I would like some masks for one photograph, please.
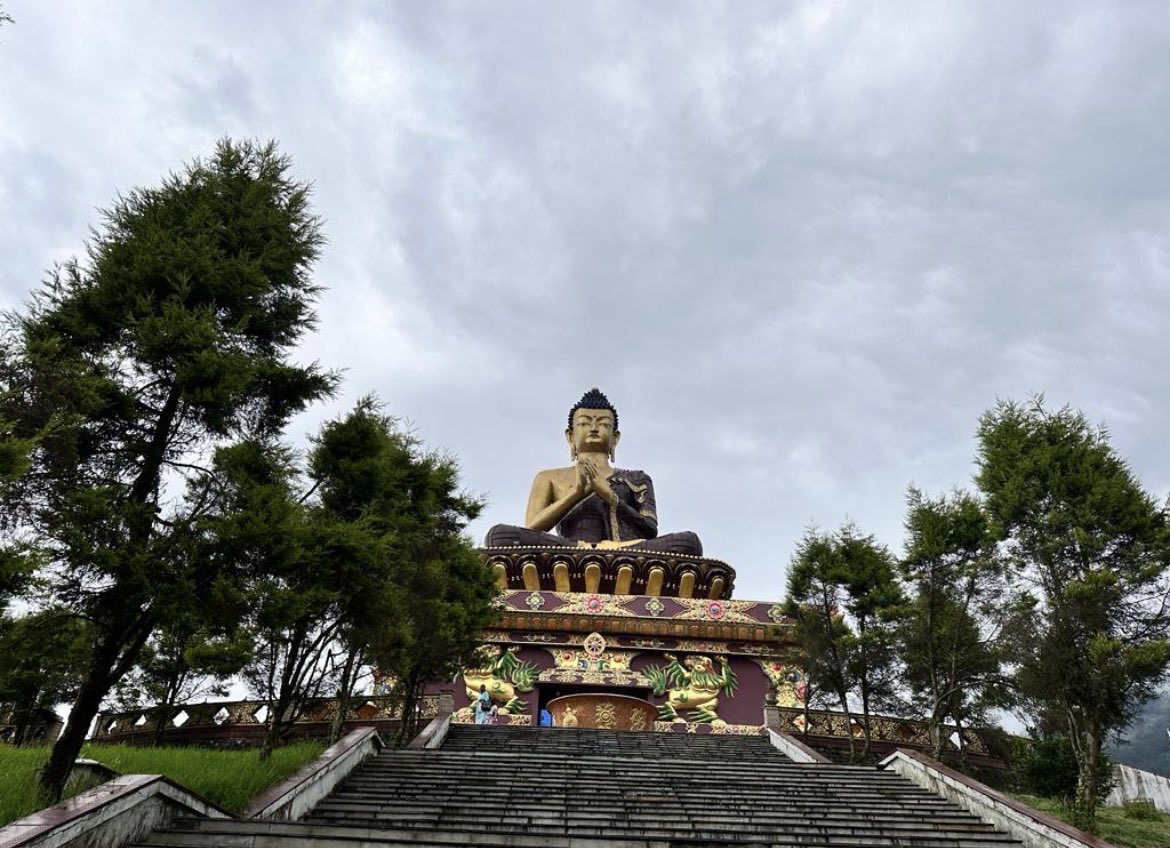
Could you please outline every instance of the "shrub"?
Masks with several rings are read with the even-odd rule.
[[[1125,802],[1122,806],[1122,811],[1125,817],[1130,819],[1146,821],[1156,821],[1161,820],[1163,816],[1155,807],[1152,801],[1148,799],[1138,799]]]
[[[1037,740],[1020,758],[1017,767],[1021,781],[1026,791],[1049,798],[1057,798],[1070,805],[1075,800],[1078,778],[1078,767],[1069,739],[1063,735],[1053,735]],[[1098,795],[1100,800],[1104,800],[1112,786],[1112,762],[1102,753],[1098,771]]]

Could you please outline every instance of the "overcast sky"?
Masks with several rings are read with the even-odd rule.
[[[320,326],[301,355],[347,371],[343,393],[295,424],[297,440],[372,391],[431,444],[459,455],[466,485],[490,502],[473,535],[498,522],[521,523],[533,473],[568,460],[562,434],[567,410],[589,386],[600,386],[619,408],[623,437],[617,463],[654,476],[662,532],[690,529],[738,572],[736,598],[781,598],[786,565],[805,526],[836,527],[848,517],[899,552],[907,485],[935,492],[970,484],[977,417],[997,400],[1044,392],[1052,405],[1072,404],[1110,427],[1114,445],[1158,498],[1170,491],[1168,324],[1170,313],[1170,11],[1163,0],[1143,2],[659,2],[391,3],[3,0],[16,24],[0,27],[0,308],[18,308],[53,263],[82,251],[88,229],[118,192],[153,183],[228,137],[277,138],[299,177],[311,181],[330,241],[318,266]]]

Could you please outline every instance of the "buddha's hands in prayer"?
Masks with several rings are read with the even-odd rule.
[[[612,505],[616,500],[616,495],[613,491],[603,470],[599,469],[595,461],[588,457],[582,457],[578,459],[579,481],[582,470],[590,489],[594,492],[607,504]]]
[[[581,500],[589,494],[592,489],[590,473],[584,459],[578,459],[576,466],[577,476],[574,491],[577,500]]]

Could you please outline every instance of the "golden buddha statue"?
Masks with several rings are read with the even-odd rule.
[[[605,395],[594,387],[570,410],[565,435],[573,462],[570,466],[539,471],[534,480],[527,509],[525,526],[496,525],[487,532],[486,547],[575,545],[586,548],[636,548],[702,557],[702,545],[696,534],[686,531],[659,536],[652,478],[642,471],[618,469],[611,466],[620,437],[617,411]]]

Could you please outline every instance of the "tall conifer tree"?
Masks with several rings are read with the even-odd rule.
[[[854,525],[848,522],[834,534],[823,534],[812,528],[804,534],[788,570],[788,610],[797,620],[797,638],[812,696],[828,705],[830,692],[847,718],[851,757],[855,753],[850,695],[855,693],[861,706],[861,730],[865,741],[861,755],[867,754],[871,736],[870,711],[889,702],[894,690],[894,624],[903,602],[892,555],[871,536],[862,536]]]
[[[313,303],[318,290],[309,273],[323,240],[318,221],[309,208],[309,188],[289,177],[289,161],[273,145],[224,141],[206,161],[197,161],[156,188],[136,189],[117,199],[91,237],[86,257],[58,267],[24,314],[13,318],[13,354],[0,418],[12,422],[18,440],[44,433],[20,486],[6,490],[7,501],[50,560],[55,596],[90,622],[93,640],[84,676],[66,726],[43,773],[43,786],[57,797],[106,692],[130,669],[169,606],[199,607],[227,573],[190,555],[188,528],[214,498],[217,485],[207,461],[213,447],[247,438],[269,440],[278,435],[291,415],[330,392],[335,379],[316,366],[290,363],[291,348],[314,322]]]
[[[998,632],[1006,613],[1000,593],[1000,573],[993,556],[987,518],[978,500],[964,491],[933,499],[912,488],[908,497],[906,554],[901,562],[902,575],[909,581],[912,597],[899,628],[899,651],[912,708],[928,723],[934,756],[941,759],[945,749],[944,725],[949,718],[962,726],[980,719],[987,707],[1006,701]]]
[[[977,484],[982,491],[994,533],[1013,572],[1017,599],[1035,606],[1026,633],[1019,638],[1017,683],[1024,696],[1039,707],[1039,719],[1066,728],[1080,769],[1076,812],[1082,826],[1092,826],[1098,801],[1099,761],[1104,740],[1127,724],[1165,676],[1170,660],[1168,577],[1170,573],[1170,528],[1166,506],[1154,502],[1109,445],[1106,431],[1090,425],[1081,412],[1066,408],[1050,412],[1039,397],[1027,405],[1004,401],[983,415],[980,423]]]

